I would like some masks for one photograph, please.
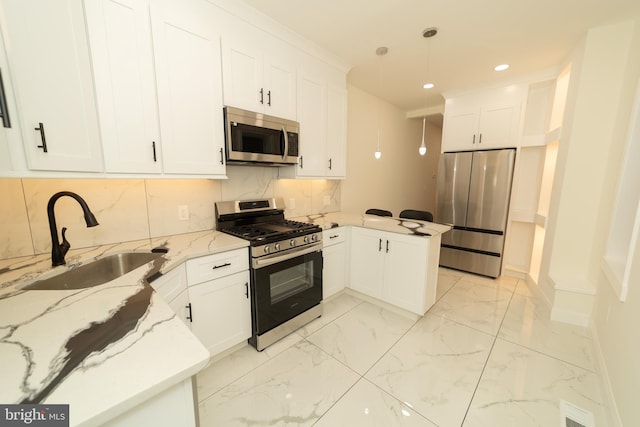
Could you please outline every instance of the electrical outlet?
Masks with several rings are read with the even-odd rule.
[[[187,205],[179,205],[178,208],[178,219],[182,221],[190,220],[189,219],[189,210]]]
[[[295,209],[296,205],[296,203],[295,198],[290,198],[289,201],[288,208],[291,209]]]
[[[331,203],[331,199],[329,195],[325,195],[323,199],[323,202],[324,206],[329,206]]]

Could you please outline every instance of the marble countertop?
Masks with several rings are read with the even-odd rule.
[[[190,258],[226,251],[248,246],[246,241],[215,231],[201,232],[72,250],[66,255],[67,265],[51,268],[49,254],[0,261],[0,379],[0,403],[56,403],[69,404],[71,425],[80,426],[98,425],[132,408],[173,385],[195,374],[208,363],[209,353],[148,283],[147,278],[156,272],[165,273]],[[169,249],[158,261],[140,267],[113,281],[90,288],[71,290],[21,290],[23,286],[36,280],[55,275],[105,255],[128,251],[145,252],[158,247]]]
[[[205,231],[180,235],[70,250],[66,257],[67,265],[51,268],[49,254],[0,261],[0,361],[0,379],[0,403],[61,403],[70,405],[71,426],[99,425],[147,400],[167,388],[195,374],[207,364],[210,354],[148,283],[148,278],[158,273],[166,273],[188,259],[249,246],[247,241],[215,231]],[[164,248],[168,250],[158,261],[140,267],[113,281],[90,288],[71,290],[21,290],[29,283],[58,274],[109,254],[124,252],[149,252],[154,248]],[[293,219],[318,224],[324,229],[350,225],[425,237],[438,235],[450,229],[448,225],[420,221],[343,212],[335,212],[298,217]]]
[[[292,218],[299,221],[310,222],[318,225],[324,229],[328,229],[343,226],[357,226],[409,235],[426,236],[426,237],[439,235],[451,229],[451,226],[437,223],[408,219],[392,217],[383,217],[358,213],[340,212],[334,212],[330,213],[316,214]]]

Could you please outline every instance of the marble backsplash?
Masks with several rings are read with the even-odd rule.
[[[52,179],[48,178],[0,179],[0,192],[3,202],[0,206],[0,259],[4,259],[50,252],[51,242],[47,213],[47,204],[50,197],[58,191],[73,191],[84,198],[101,225],[86,229],[81,208],[73,199],[65,196],[54,205],[58,228],[67,227],[66,237],[74,248],[85,247],[213,229],[215,225],[214,205],[216,201],[270,197],[282,197],[286,205],[285,216],[294,217],[323,212],[340,211],[340,181],[326,180],[299,180],[277,179],[278,168],[238,166],[228,166],[227,171],[228,180],[188,179]],[[189,220],[179,220],[178,206],[188,206]]]

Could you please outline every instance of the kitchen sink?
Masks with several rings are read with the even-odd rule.
[[[45,279],[37,281],[23,287],[24,290],[67,290],[87,288],[103,284],[122,276],[131,271],[156,259],[160,258],[163,255],[158,253],[130,252],[110,255],[80,266],[66,271],[58,275]]]

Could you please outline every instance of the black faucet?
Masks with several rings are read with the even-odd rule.
[[[62,238],[63,242],[59,244],[57,226],[54,213],[54,206],[57,200],[64,196],[68,196],[74,198],[80,205],[82,207],[87,227],[93,227],[99,225],[94,215],[90,210],[87,204],[83,198],[73,192],[63,191],[53,195],[49,200],[47,208],[47,213],[49,222],[52,244],[52,249],[51,254],[52,262],[52,266],[64,265],[66,263],[64,258],[70,247],[70,243],[66,239],[65,235],[67,228],[65,227],[62,228]]]

